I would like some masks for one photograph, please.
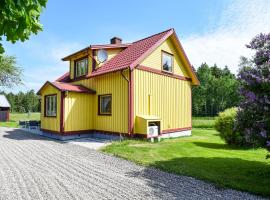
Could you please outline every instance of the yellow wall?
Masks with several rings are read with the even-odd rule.
[[[175,79],[165,76],[159,75],[141,70],[135,69],[134,76],[135,85],[134,92],[135,97],[134,102],[134,117],[138,115],[152,115],[160,117],[162,121],[162,126],[163,130],[179,128],[190,127],[191,125],[191,82]],[[135,134],[138,129],[139,123],[135,124]]]
[[[81,84],[89,88],[96,90],[96,94],[88,94],[68,92],[65,98],[65,115],[64,117],[65,131],[96,130],[128,133],[128,82],[122,76],[120,72],[116,72],[88,79],[73,82],[73,84]],[[160,117],[162,121],[162,130],[191,127],[191,82],[172,78],[136,69],[134,71],[134,111],[135,133],[139,128],[139,124],[135,122],[136,116],[147,115]],[[60,92],[50,85],[42,90],[42,123],[41,127],[48,130],[59,131],[60,127]],[[57,94],[57,118],[44,117],[44,95]],[[107,116],[98,115],[98,95],[112,94],[112,116]],[[125,73],[128,78],[128,70]]]
[[[57,89],[50,85],[47,85],[41,92],[41,127],[42,129],[46,129],[54,131],[60,131],[60,106],[61,96],[61,92],[57,90]],[[57,116],[55,117],[45,117],[44,114],[45,110],[44,112],[45,95],[49,95],[51,94],[57,94]]]
[[[96,91],[96,95],[93,95],[93,126],[95,130],[111,131],[124,133],[128,133],[128,82],[122,76],[120,72],[110,73],[105,75],[79,81],[72,83],[81,84]],[[112,116],[106,116],[98,115],[98,95],[102,95],[105,94],[112,94]]]
[[[189,76],[180,57],[176,51],[175,45],[173,43],[170,37],[166,40],[155,50],[147,57],[141,62],[141,65],[153,68],[160,70],[162,70],[161,57],[161,52],[162,50],[170,53],[174,55],[174,64],[173,73],[179,75],[189,77]]]
[[[93,129],[93,113],[94,115],[93,108],[93,98],[94,98],[93,94],[76,93],[72,92],[68,92],[69,93],[66,93],[65,102],[65,106],[64,127],[64,131],[73,131],[88,130]]]

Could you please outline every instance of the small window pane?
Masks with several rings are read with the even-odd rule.
[[[52,96],[52,110],[51,115],[55,116],[56,114],[56,96]]]
[[[166,71],[172,72],[173,64],[173,56],[164,52],[162,54],[162,68],[165,72]]]
[[[86,57],[85,59],[81,60],[75,62],[75,73],[76,77],[80,77],[81,76],[86,75],[87,72],[88,60]]]
[[[56,116],[57,104],[57,98],[56,100],[57,96],[55,95],[49,95],[51,96],[46,96],[45,99],[45,108],[46,108],[45,112],[46,116]]]
[[[104,96],[100,96],[100,99],[99,104],[100,102],[99,109],[99,114],[110,115],[111,113],[112,102],[112,98],[111,95],[102,95]]]

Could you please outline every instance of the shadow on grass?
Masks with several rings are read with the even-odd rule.
[[[244,150],[255,149],[257,148],[249,147],[241,147],[232,145],[217,143],[200,142],[199,142],[193,142],[193,144],[194,144],[201,147],[205,148],[216,149],[231,150]]]
[[[189,195],[185,197],[198,198],[201,194],[201,199],[220,199],[221,196],[224,199],[256,199],[256,197],[252,197],[246,193],[241,193],[234,191],[227,191],[224,193],[224,188],[231,188],[270,197],[270,192],[269,188],[270,182],[270,164],[256,161],[251,161],[235,158],[220,158],[216,157],[212,158],[196,157],[189,157],[184,158],[177,158],[165,161],[157,161],[149,166],[160,169],[168,172],[187,176],[178,176],[168,175],[167,173],[159,172],[159,176],[155,176],[155,173],[151,171],[151,168],[145,168],[140,174],[128,174],[131,176],[139,176],[144,178],[149,186],[155,190],[155,192],[167,193],[166,195],[172,198],[179,198],[178,194]],[[213,183],[214,185],[191,178],[189,177],[193,177]]]

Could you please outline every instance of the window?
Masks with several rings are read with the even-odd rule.
[[[78,77],[86,75],[88,67],[88,58],[86,58],[76,61],[75,62],[75,77]]]
[[[45,116],[52,117],[56,117],[57,109],[57,95],[47,95],[49,96],[45,96]]]
[[[99,115],[111,115],[112,109],[111,110],[112,104],[112,95],[99,95]]]
[[[169,53],[162,51],[162,70],[168,72],[173,72],[173,55]]]

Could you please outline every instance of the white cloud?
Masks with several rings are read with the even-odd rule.
[[[211,65],[215,63],[219,66],[223,66],[227,65],[235,74],[238,70],[239,56],[250,56],[254,53],[245,47],[254,36],[261,32],[266,33],[270,31],[269,27],[270,15],[270,1],[266,0],[247,1],[245,0],[238,0],[232,2],[223,12],[220,20],[216,29],[206,32],[201,35],[192,35],[186,38],[182,39],[182,43],[191,62],[197,68],[202,62],[206,62]]]

